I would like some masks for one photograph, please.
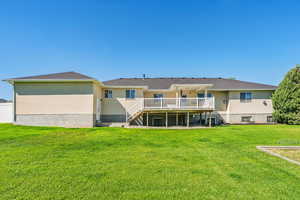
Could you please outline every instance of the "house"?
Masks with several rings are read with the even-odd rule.
[[[10,102],[8,100],[0,98],[0,103],[5,103]]]
[[[13,99],[14,105],[13,114],[14,124],[30,125],[76,127],[92,127],[98,125],[117,123],[121,125],[160,126],[183,126],[210,125],[227,123],[232,124],[265,123],[271,123],[273,111],[271,97],[272,93],[276,90],[276,86],[221,78],[122,78],[102,82],[88,76],[74,72],[65,72],[45,75],[6,79],[6,81],[13,85]]]

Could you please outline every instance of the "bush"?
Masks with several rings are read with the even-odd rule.
[[[296,67],[292,69],[288,72],[283,80],[280,84],[278,88],[273,95],[272,98],[274,110],[273,116],[275,120],[279,123],[292,124],[300,124],[300,65],[296,65]]]

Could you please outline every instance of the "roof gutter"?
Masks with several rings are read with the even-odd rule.
[[[259,91],[264,91],[268,90],[266,91],[274,90],[274,91],[278,88],[244,88],[236,89],[232,89],[228,88],[230,89],[208,89],[211,91],[245,91],[249,90],[248,91],[252,90],[256,91],[254,90]]]
[[[133,86],[131,85],[123,86],[109,85],[104,85],[103,83],[103,87],[106,88],[134,88],[141,89],[139,88],[144,89],[146,89],[147,91],[148,87],[149,86],[135,86],[137,85]]]

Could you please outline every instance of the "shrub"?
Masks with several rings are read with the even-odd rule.
[[[273,116],[275,120],[279,123],[292,124],[300,124],[300,65],[296,65],[296,67],[292,69],[288,72],[283,80],[273,95],[272,98],[274,110]]]

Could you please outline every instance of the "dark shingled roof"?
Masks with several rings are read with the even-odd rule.
[[[214,86],[210,89],[221,90],[233,90],[246,89],[269,90],[274,90],[278,87],[275,86],[257,83],[241,81],[237,80],[230,79],[216,78],[119,78],[121,79],[116,79],[102,82],[104,85],[117,86],[146,86],[150,89],[169,89],[172,84],[211,84]],[[65,72],[61,73],[57,73],[42,75],[23,77],[13,78],[7,80],[68,80],[97,80],[93,78],[76,72]]]
[[[0,98],[0,103],[5,103],[10,102],[8,100]]]
[[[95,80],[94,78],[75,72],[63,72],[61,73],[57,73],[42,75],[32,76],[22,77],[12,78],[12,80],[29,80],[27,79],[34,80],[43,80],[43,79],[47,80],[51,79],[68,80]]]
[[[116,79],[102,82],[106,85],[119,86],[148,86],[149,89],[169,89],[172,84],[213,84],[213,87],[210,89],[221,90],[230,90],[247,89],[270,90],[274,90],[278,87],[271,85],[261,84],[230,79],[216,78],[143,78],[119,78],[121,79]]]

